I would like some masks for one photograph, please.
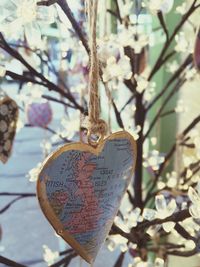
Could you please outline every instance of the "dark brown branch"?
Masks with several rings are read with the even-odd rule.
[[[185,83],[186,79],[182,80],[178,80],[178,81],[174,87],[168,95],[164,101],[162,105],[159,109],[156,115],[152,121],[150,125],[148,130],[144,136],[143,141],[144,142],[145,140],[149,135],[159,118],[162,113],[162,112],[167,104],[174,95],[174,94],[178,92],[178,91],[184,83]]]
[[[42,128],[44,127],[38,127],[46,130],[47,130],[52,133],[58,135],[60,139],[62,139],[64,142],[69,143],[73,141],[66,139],[68,138],[61,137],[63,136],[59,134],[54,130],[46,126],[47,127]],[[23,126],[28,127],[36,127],[31,125],[31,124],[26,124]]]
[[[45,0],[47,1],[43,1],[37,2],[38,7],[39,6],[50,6],[56,3],[58,1],[56,0]]]
[[[107,12],[111,14],[113,16],[118,19],[118,16],[113,10],[107,9]]]
[[[196,238],[195,238],[188,233],[179,223],[176,223],[175,228],[174,228],[184,239],[189,240],[193,240],[196,244],[197,239],[196,241]]]
[[[160,10],[157,14],[159,20],[164,32],[166,36],[166,40],[168,43],[169,37],[169,33],[164,19],[163,14]]]
[[[175,250],[167,252],[167,255],[171,255],[183,257],[190,257],[194,255],[198,252],[197,248],[194,249],[189,251],[183,251]]]
[[[117,122],[119,126],[119,127],[123,129],[124,127],[124,126],[121,116],[120,112],[119,112],[117,107],[114,101],[112,99],[112,104],[115,114]]]
[[[118,2],[118,0],[115,0],[116,8],[117,16],[121,24],[122,24],[123,21],[121,17],[120,10]]]
[[[63,265],[64,264],[66,266],[68,266],[73,258],[77,257],[77,254],[78,253],[74,252],[70,254],[65,257],[56,263],[55,263],[49,266],[52,267],[58,267]]]
[[[46,84],[42,82],[32,78],[31,76],[27,76],[18,74],[11,71],[9,71],[7,70],[5,75],[10,77],[14,80],[19,81],[25,83],[30,82],[34,84],[38,84],[46,87]]]
[[[170,87],[170,86],[175,80],[179,78],[181,74],[185,69],[188,65],[192,63],[193,59],[191,55],[189,55],[182,64],[179,68],[172,76],[164,87],[161,91],[152,101],[147,108],[147,111],[149,111],[152,107],[164,94]]]
[[[39,72],[35,69],[23,58],[21,54],[17,53],[19,52],[10,47],[4,38],[1,32],[0,34],[0,47],[3,49],[10,55],[16,59],[20,62],[29,70],[31,75],[36,77],[40,79],[42,81],[42,85],[46,87],[51,91],[52,90],[60,94],[65,97],[71,102],[75,105],[74,106],[82,112],[84,112],[84,109],[78,104],[73,96],[70,92],[65,92],[55,84],[50,81]]]
[[[81,29],[76,20],[66,0],[57,0],[57,3],[61,8],[71,23],[73,28],[75,31],[77,35],[81,41],[86,50],[88,54],[90,54],[90,50],[86,39],[85,38],[84,34]]]
[[[42,95],[42,98],[47,99],[47,100],[62,104],[63,105],[70,108],[75,109],[76,109],[76,107],[71,105],[67,103],[62,100],[56,98],[46,95]]]
[[[1,191],[0,196],[15,196],[30,197],[34,197],[37,195],[34,193],[18,193],[12,192],[14,193],[10,192],[2,192]]]
[[[34,197],[37,195],[35,194],[23,194],[21,195],[20,195],[14,199],[9,202],[9,203],[0,210],[0,214],[1,214],[8,210],[13,204],[19,200],[20,200],[24,198],[30,197]],[[1,196],[3,196],[2,194]]]
[[[2,256],[0,256],[0,263],[4,264],[5,266],[16,267],[28,267],[24,265],[16,262],[14,261],[9,259]]]
[[[137,240],[135,236],[131,233],[127,233],[125,232],[116,225],[114,223],[111,229],[110,234],[110,235],[114,235],[118,234],[125,238],[129,241],[133,243],[137,243]]]
[[[178,212],[177,212],[168,217],[164,219],[155,219],[151,221],[148,221],[142,222],[135,228],[138,229],[145,229],[149,227],[154,225],[158,225],[163,223],[171,221],[176,222],[182,221],[186,219],[187,218],[191,217],[191,216],[188,210],[183,210]]]
[[[124,260],[126,252],[125,254],[125,252],[121,252],[121,253],[118,258],[116,262],[113,267],[122,267]]]
[[[162,118],[175,113],[175,112],[174,108],[173,110],[170,110],[165,112],[160,115],[161,119]]]

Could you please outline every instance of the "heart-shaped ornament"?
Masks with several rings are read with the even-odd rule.
[[[121,131],[111,135],[101,142],[95,147],[82,143],[67,144],[60,148],[46,159],[39,174],[37,186],[37,193],[40,205],[43,212],[58,234],[74,248],[87,262],[92,263],[95,259],[98,252],[101,246],[105,240],[110,230],[120,205],[120,202],[126,190],[133,175],[136,161],[136,144],[132,136],[127,131]]]
[[[14,138],[15,137],[17,121],[18,117],[18,107],[15,101],[6,95],[2,92],[0,92],[0,160],[4,163],[6,163],[11,154],[12,147]]]

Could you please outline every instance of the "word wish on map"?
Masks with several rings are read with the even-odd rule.
[[[0,160],[4,163],[6,163],[11,154],[12,146],[16,131],[16,127],[18,118],[18,107],[15,101],[9,97],[0,90]]]
[[[60,148],[55,152],[45,161],[38,177],[37,192],[40,205],[43,212],[58,234],[74,248],[78,254],[84,258],[88,263],[93,263],[101,246],[105,240],[110,230],[120,205],[120,202],[129,184],[134,172],[136,157],[136,144],[132,136],[124,130],[113,134],[101,142],[95,147],[82,143],[78,143],[68,144]]]

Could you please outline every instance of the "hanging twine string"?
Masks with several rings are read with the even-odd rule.
[[[96,32],[97,16],[98,4],[98,0],[87,0],[86,3],[87,13],[88,17],[89,31],[89,37],[90,57],[90,61],[89,84],[89,130],[90,134],[98,134],[102,136],[106,135],[107,127],[106,122],[101,119],[100,118],[100,111],[99,90],[98,86],[99,80],[99,63],[97,51]]]

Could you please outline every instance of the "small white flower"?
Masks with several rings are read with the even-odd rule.
[[[133,7],[133,2],[128,2],[126,3],[121,5],[120,8],[120,13],[122,18],[126,18],[124,17],[129,16]]]
[[[134,49],[134,53],[138,54],[142,52],[141,51],[149,42],[149,36],[148,36],[142,32],[141,31],[137,26],[129,26],[128,30],[125,26],[120,26],[118,35],[117,36],[116,41],[121,47],[125,47],[129,46]],[[138,36],[137,37],[137,38],[134,37]]]
[[[43,257],[44,261],[48,264],[48,266],[52,265],[59,257],[59,252],[57,251],[52,251],[47,245],[43,245]]]
[[[138,125],[136,127],[135,126],[133,130],[129,128],[128,129],[128,130],[134,138],[136,140],[138,140],[139,136],[139,132],[141,131],[141,127],[142,126]]]
[[[100,61],[106,63],[107,59],[112,56],[113,57],[117,58],[118,57],[120,53],[119,52],[119,46],[116,41],[116,36],[113,35],[108,38],[110,39],[106,39],[100,40],[98,42],[99,49],[98,50],[98,54]]]
[[[188,51],[189,47],[189,42],[188,42],[184,32],[181,32],[175,36],[176,45],[175,46],[175,50],[178,52],[183,52],[183,53]]]
[[[153,14],[158,13],[156,12],[160,11],[165,14],[170,12],[173,7],[174,3],[174,0],[150,0],[148,6],[149,4],[149,8]]]
[[[30,170],[26,176],[29,180],[31,182],[35,182],[37,180],[39,172],[41,168],[42,164],[40,163],[38,163],[36,167]]]
[[[128,249],[127,242],[128,242],[126,238],[125,238],[120,235],[115,235],[113,236],[109,236],[106,241],[107,248],[112,252],[113,251],[118,248],[123,252],[127,251]]]
[[[183,15],[186,13],[187,9],[186,1],[185,3],[184,1],[181,5],[176,7],[176,13]]]
[[[194,79],[198,73],[196,69],[194,68],[188,68],[190,67],[186,68],[185,72],[185,76],[186,80],[188,80],[189,81]]]
[[[44,156],[45,155],[47,155],[51,152],[52,146],[51,142],[48,142],[50,141],[47,139],[42,140],[42,142],[40,144],[41,149],[42,148]]]
[[[150,167],[154,170],[155,170],[155,171],[159,169],[160,163],[161,165],[164,161],[164,157],[159,154],[159,152],[160,151],[155,150],[151,151],[148,155],[144,155],[144,159],[143,166],[147,168]]]
[[[155,90],[156,84],[155,82],[150,82],[144,93],[144,101],[149,102],[151,101],[155,94]]]
[[[167,71],[170,73],[174,73],[179,67],[179,65],[177,61],[175,60],[167,64]]]
[[[6,73],[6,68],[4,66],[0,66],[0,78],[4,77]]]
[[[52,7],[37,6],[37,0],[20,0],[16,1],[8,0],[6,4],[0,3],[0,9],[2,9],[4,15],[2,20],[0,17],[1,22],[0,26],[1,30],[6,36],[9,35],[13,38],[17,37],[19,38],[20,33],[23,37],[23,33],[25,33],[28,43],[32,46],[36,46],[41,43],[41,39],[40,24],[43,23],[43,24],[52,23],[54,20],[54,8]]]
[[[177,102],[177,106],[175,108],[175,112],[178,113],[183,113],[188,111],[187,105],[186,107],[182,99],[179,99]]]
[[[108,58],[106,68],[103,69],[103,78],[104,82],[108,82],[110,80],[114,78],[116,78],[121,81],[122,80],[126,79],[130,79],[132,75],[130,63],[130,59],[126,56],[125,55],[118,60],[120,61],[117,61],[115,57],[112,57]]]
[[[149,85],[149,82],[146,77],[142,75],[137,75],[137,74],[134,76],[137,83],[137,85],[136,89],[138,93],[142,93],[145,89],[146,90]]]
[[[143,217],[141,215],[141,209],[137,207],[138,208],[136,208],[132,211],[128,213],[124,216],[124,220],[127,225],[129,228],[130,230],[132,227],[136,227],[139,221],[140,223],[143,219]]]
[[[164,261],[164,260],[160,258],[156,258],[155,260],[154,267],[164,267],[165,262]]]
[[[178,179],[178,175],[177,172],[173,171],[171,173],[167,173],[166,175],[167,181],[167,186],[170,188],[174,188],[177,184]]]
[[[176,202],[173,198],[168,204],[167,204],[166,200],[163,195],[158,195],[157,197],[156,195],[155,202],[156,210],[151,209],[147,208],[144,209],[143,214],[144,219],[151,221],[152,220],[157,218],[160,219],[164,219],[172,215],[175,211],[177,207]],[[169,232],[174,228],[175,224],[175,223],[170,221],[162,224],[163,229],[167,232]],[[150,227],[150,233],[151,231],[151,230],[155,230],[155,227]],[[158,225],[156,230],[159,230],[160,226]]]

